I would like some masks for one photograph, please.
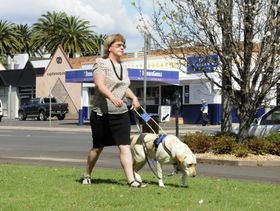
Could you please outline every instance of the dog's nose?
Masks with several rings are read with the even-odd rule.
[[[191,165],[189,168],[187,174],[188,172],[188,176],[193,177],[194,177],[196,176],[196,172],[195,165]]]

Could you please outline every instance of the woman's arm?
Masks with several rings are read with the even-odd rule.
[[[132,104],[131,102],[132,106],[131,109],[138,109],[140,106],[140,104],[137,97],[136,96],[129,87],[126,92],[126,96],[132,100]]]
[[[107,87],[105,84],[105,75],[103,74],[95,74],[94,77],[94,82],[96,87],[104,97],[110,100],[115,106],[120,107],[122,106],[124,102],[123,101],[122,99],[115,97]]]

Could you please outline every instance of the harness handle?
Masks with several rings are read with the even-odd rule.
[[[141,105],[140,107],[143,112],[141,115],[135,108],[134,110],[136,114],[144,120],[147,125],[151,130],[153,133],[158,135],[150,125],[148,122],[150,120],[152,120],[156,126],[158,126],[160,130],[161,130],[163,134],[167,134],[157,122],[152,118],[151,117],[145,110]]]

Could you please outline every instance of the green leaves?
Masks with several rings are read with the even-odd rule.
[[[64,12],[57,12],[53,11],[42,15],[32,26],[24,25],[15,25],[15,24],[0,20],[0,55],[23,53],[27,53],[31,55],[38,53],[42,54],[47,53],[53,54],[59,45],[62,45],[66,53],[72,58],[75,54],[79,54],[83,56],[88,55],[99,55],[101,43],[105,36],[103,35],[98,36],[95,32],[91,30],[92,27],[89,21],[78,18],[80,17],[69,16]]]

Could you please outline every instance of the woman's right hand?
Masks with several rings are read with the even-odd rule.
[[[113,95],[110,99],[111,102],[117,107],[122,107],[124,103],[123,100],[114,96]]]

